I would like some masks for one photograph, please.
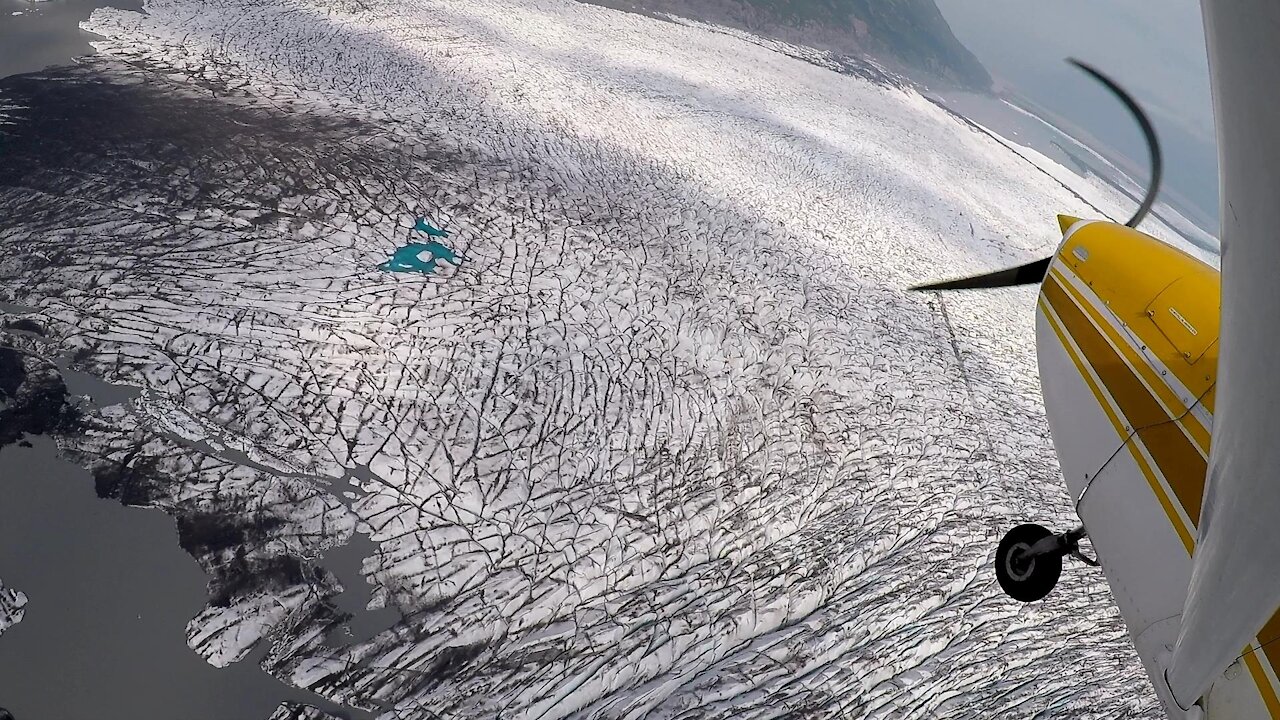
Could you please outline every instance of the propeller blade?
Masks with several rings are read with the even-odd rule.
[[[1135,99],[1113,80],[1093,67],[1079,60],[1072,58],[1067,61],[1102,84],[1115,95],[1132,115],[1138,124],[1146,142],[1151,160],[1151,180],[1139,207],[1126,225],[1135,229],[1150,211],[1158,194],[1163,175],[1163,160],[1161,148],[1152,123]],[[918,286],[911,288],[920,291],[995,288],[1039,283],[1043,281],[1052,260],[1052,256],[1023,265],[987,274]],[[1074,217],[1059,215],[1058,221],[1064,235],[1072,224],[1079,221]]]
[[[1130,113],[1138,124],[1143,135],[1149,152],[1151,163],[1151,178],[1146,192],[1139,207],[1129,221],[1125,223],[1128,227],[1136,229],[1138,225],[1151,209],[1159,192],[1163,175],[1163,160],[1161,148],[1154,128],[1149,118],[1134,98],[1113,80],[1093,67],[1077,59],[1069,58],[1068,62],[1083,71],[1102,84],[1117,97]]]
[[[986,274],[917,286],[910,289],[919,291],[996,288],[1042,283],[1053,257],[1047,257],[1023,265]]]

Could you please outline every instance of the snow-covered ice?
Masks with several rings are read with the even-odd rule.
[[[1,232],[0,295],[35,307],[53,345],[108,381],[146,388],[142,398],[93,413],[66,450],[96,468],[100,493],[174,514],[185,546],[212,576],[210,606],[188,626],[188,642],[213,664],[237,661],[268,636],[267,668],[279,677],[389,718],[470,717],[1160,717],[1100,574],[1069,571],[1050,603],[1023,607],[1001,596],[988,561],[1002,531],[1026,519],[1066,528],[1072,521],[1040,406],[1032,339],[1033,292],[1023,289],[941,297],[904,291],[911,283],[1016,264],[1051,251],[1058,238],[1055,214],[1127,216],[1127,208],[1041,157],[1033,163],[906,88],[836,71],[801,53],[728,33],[563,1],[150,0],[143,14],[100,8],[86,24],[102,54],[69,75],[55,92],[91,92],[115,123],[57,116],[33,128],[44,85],[13,85],[8,132],[35,133],[75,162],[23,165],[0,179],[0,204],[11,220]],[[365,564],[377,604],[397,606],[404,620],[369,641],[338,648],[326,641],[340,584],[318,558],[356,532],[368,533],[380,548]],[[420,213],[446,221],[464,263],[444,278],[378,272]]]

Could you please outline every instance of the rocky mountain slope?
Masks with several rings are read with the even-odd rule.
[[[919,82],[983,92],[991,87],[992,78],[977,58],[957,39],[933,0],[639,0],[588,0],[600,4],[626,10],[643,9],[743,29],[755,34],[857,56],[872,58]]]

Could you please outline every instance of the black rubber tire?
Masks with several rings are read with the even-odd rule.
[[[1022,524],[1010,530],[1000,542],[995,558],[996,575],[1001,587],[1007,595],[1022,602],[1033,602],[1042,599],[1051,592],[1060,577],[1062,566],[1062,556],[1057,554],[1042,555],[1020,564],[1014,556],[1015,551],[1024,551],[1040,540],[1055,534],[1038,524]]]

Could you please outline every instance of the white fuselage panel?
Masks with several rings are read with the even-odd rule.
[[[1171,719],[1184,716],[1174,703],[1162,674],[1177,638],[1192,565],[1190,553],[1153,485],[1165,482],[1148,450],[1126,421],[1120,404],[1110,393],[1106,381],[1118,368],[1094,368],[1051,303],[1042,295],[1037,310],[1038,359],[1046,411],[1065,482],[1141,659]],[[1252,674],[1238,665],[1214,687],[1209,718],[1265,718],[1270,717]],[[1053,263],[1063,281],[1072,272]]]

